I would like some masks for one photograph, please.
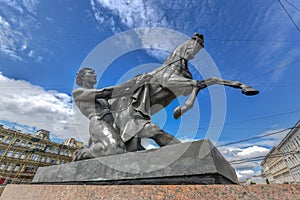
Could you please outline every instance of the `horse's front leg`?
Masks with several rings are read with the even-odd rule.
[[[201,89],[201,87],[193,87],[193,89],[188,99],[185,103],[186,104],[182,106],[178,106],[174,111],[174,118],[177,119],[181,116],[187,111],[193,107],[195,101],[198,94]]]
[[[247,85],[238,81],[224,80],[216,77],[212,77],[210,78],[199,82],[199,86],[202,89],[206,87],[214,84],[218,84],[227,86],[235,88],[242,89],[242,93],[248,96],[258,95],[259,91],[250,86]]]
[[[175,76],[165,81],[163,81],[163,86],[170,89],[172,92],[173,90],[176,97],[183,95],[185,96],[189,94],[191,94],[190,95],[184,106],[178,106],[174,111],[174,118],[177,119],[182,115],[188,110],[193,107],[193,105],[198,93],[201,89],[200,85],[200,81],[195,80],[182,77],[183,76]]]

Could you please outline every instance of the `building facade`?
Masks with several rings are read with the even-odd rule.
[[[56,143],[51,141],[49,135],[49,131],[44,130],[40,130],[33,134],[25,134],[15,130],[7,129],[0,125],[0,185],[4,185],[8,183],[24,183],[22,184],[30,183],[33,178],[35,173],[39,167],[62,164],[64,163],[71,162],[73,157],[79,148],[83,147],[83,143],[79,142],[74,139],[68,139],[62,144]],[[69,140],[75,141],[71,145],[67,145]]]
[[[251,177],[249,177],[246,181],[246,185],[259,184],[267,184],[266,179],[267,178],[265,178],[260,175],[255,175]]]
[[[300,121],[298,121],[294,128],[284,137],[282,141],[267,154],[265,160],[261,164],[263,169],[262,171],[265,178],[267,178],[270,183],[300,183]]]

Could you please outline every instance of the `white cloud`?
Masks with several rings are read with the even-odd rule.
[[[178,138],[182,143],[195,141],[195,139],[194,138],[182,137],[180,138]]]
[[[243,162],[245,163],[233,164],[232,165],[237,171],[242,170],[254,169],[258,166],[257,163],[258,162]]]
[[[259,170],[257,171],[249,169],[244,169],[246,170],[236,170],[237,176],[240,181],[245,181],[249,178],[254,177],[261,177],[261,171]]]
[[[264,156],[269,152],[269,149],[267,148],[254,145],[255,146],[252,146],[244,148],[240,148],[233,146],[226,146],[220,147],[218,148],[226,158],[229,162],[235,161],[243,159],[248,159],[257,157]]]
[[[35,127],[38,129],[45,129],[51,131],[54,137],[63,138],[74,137],[80,140],[80,136],[78,135],[73,117],[73,112],[71,98],[69,95],[51,90],[47,91],[40,87],[33,85],[26,81],[11,79],[0,73],[0,111],[1,109],[0,119],[30,126]]]
[[[15,0],[0,0],[0,3],[5,3],[15,10],[19,12],[19,13],[23,13],[23,10],[19,2]]]
[[[257,157],[266,155],[269,151],[269,149],[262,147],[257,146],[254,146],[250,147],[243,149],[235,155],[238,157],[241,158],[246,158]]]
[[[46,17],[46,20],[50,22],[53,22],[54,20],[54,19],[50,17]]]
[[[254,145],[251,146],[242,148],[234,146],[225,146],[218,148],[224,156],[232,165],[235,169],[239,180],[243,181],[257,173],[260,173],[260,160],[258,161],[251,161],[251,158],[262,158],[268,153],[270,149],[263,147],[262,147]],[[238,161],[240,160],[244,160],[240,162],[232,162],[234,161]]]
[[[142,139],[141,143],[144,148],[147,149],[153,149],[158,148],[160,147],[151,140],[149,139],[144,138],[146,139]]]
[[[39,56],[36,51],[32,50],[30,50],[28,54],[29,57],[34,58],[35,61],[40,63],[42,60],[42,56]]]
[[[159,7],[156,2],[151,1],[135,0],[122,1],[114,0],[91,0],[91,5],[94,15],[94,17],[99,24],[101,24],[109,22],[112,30],[116,33],[121,31],[119,23],[129,28],[152,27],[170,27],[164,14],[164,12]],[[145,38],[144,32],[142,37],[137,31],[137,37],[141,38],[141,43],[145,45],[145,48],[148,48],[147,53],[161,60],[163,60],[169,55],[164,52],[155,49],[168,49],[173,50],[176,45],[178,45],[177,41],[172,40],[161,42],[161,37],[155,33],[151,32],[147,33]],[[109,15],[104,11],[105,9],[110,11],[112,15],[108,18]],[[154,44],[150,46],[148,44]]]
[[[37,0],[24,0],[20,2],[12,0],[8,1],[0,0],[0,5],[2,9],[0,16],[0,54],[7,56],[14,60],[22,60],[28,56],[30,49],[28,46],[28,41],[31,37],[31,31],[35,28],[36,22],[35,16],[36,14],[38,2]],[[37,56],[31,57],[37,61],[42,60],[40,56],[36,54]],[[19,12],[17,15],[15,11]]]
[[[263,140],[258,142],[258,145],[269,146],[274,146],[278,144],[290,131],[288,128],[288,130],[282,129],[273,129],[275,130],[270,130],[263,133],[258,136],[268,135],[266,134],[271,134],[271,135],[264,137],[264,139]],[[272,134],[273,132],[275,134]]]
[[[39,4],[38,0],[23,0],[23,5],[27,10],[28,12],[33,14],[35,15],[36,13],[38,2]]]
[[[167,20],[165,18],[164,14],[161,10],[155,3],[151,1],[135,0],[122,1],[116,0],[91,0],[91,5],[95,15],[95,18],[101,23],[103,23],[103,18],[105,18],[105,13],[101,13],[99,6],[101,6],[111,11],[114,15],[118,16],[121,23],[131,28],[142,27],[155,26],[159,26],[164,27],[168,26]]]
[[[236,170],[237,176],[239,180],[240,181],[245,181],[246,179],[255,175],[255,172],[252,170],[237,170],[237,172]]]

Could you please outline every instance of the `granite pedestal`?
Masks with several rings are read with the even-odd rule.
[[[59,165],[39,168],[33,180],[33,184],[115,184],[204,184],[234,184],[238,183],[237,177],[234,170],[217,149],[207,138],[203,140],[166,146],[158,149],[148,150],[137,152],[133,152],[80,161]]]
[[[233,199],[244,200],[293,200],[300,199],[300,184],[294,184],[250,185],[246,186],[238,185],[83,185],[19,185],[9,184],[6,187],[0,199],[7,200],[167,200],[195,200],[202,199],[200,200],[211,199],[216,200],[220,199],[229,200]]]

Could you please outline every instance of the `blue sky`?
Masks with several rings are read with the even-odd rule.
[[[13,1],[0,0],[0,111],[0,121],[7,125],[26,130],[46,129],[51,131],[52,137],[58,141],[68,137],[86,140],[88,133],[85,137],[77,134],[78,123],[73,120],[73,114],[71,92],[73,88],[75,75],[86,57],[98,44],[120,32],[143,27],[159,27],[171,29],[190,36],[197,32],[205,35],[205,49],[214,62],[224,79],[239,80],[260,89],[260,95],[253,97],[245,97],[237,89],[226,88],[226,118],[223,130],[218,141],[220,144],[243,139],[294,126],[299,119],[300,108],[299,104],[300,70],[300,33],[276,0],[230,0],[226,1],[218,0],[162,1],[129,0],[125,1],[107,0],[73,1],[63,0],[41,1],[33,0]],[[146,51],[136,51],[118,58],[107,70],[98,87],[113,85],[127,72],[136,66],[148,63],[162,63],[164,55]],[[264,155],[287,132],[264,139],[223,147],[222,152],[229,160],[260,155]],[[201,116],[199,124],[191,120],[189,125],[184,125],[186,136],[179,139],[187,141],[192,139],[188,132],[197,128],[196,139],[205,137],[211,114],[211,104],[208,90],[202,90],[199,95],[198,99]],[[174,103],[155,119],[157,123],[161,122],[160,116],[166,122],[162,125],[164,129],[172,133],[178,128],[178,121],[172,120],[172,111],[177,104]],[[281,0],[298,26],[300,26],[300,12],[295,8],[300,8],[300,2],[295,0]],[[251,175],[259,173],[258,163],[248,163],[236,167],[240,177],[244,178]],[[201,79],[200,75],[194,74],[195,78]]]

